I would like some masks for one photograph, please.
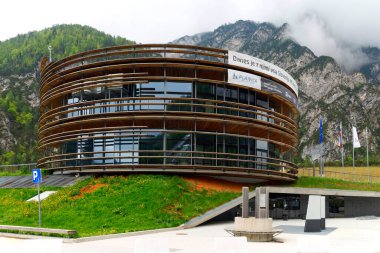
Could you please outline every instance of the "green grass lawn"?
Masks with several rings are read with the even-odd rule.
[[[96,179],[92,178],[88,179],[66,188],[61,188],[58,192],[42,202],[42,227],[72,229],[77,230],[79,236],[84,236],[117,233],[171,227],[180,225],[191,219],[240,195],[239,193],[198,190],[178,176],[142,175],[134,175],[127,177],[104,177]],[[38,226],[38,210],[37,203],[28,203],[24,201],[38,194],[36,189],[0,189],[0,224],[11,225]]]
[[[345,190],[350,190],[371,191],[380,191],[380,183],[374,183],[356,182],[337,179],[318,177],[299,177],[298,180],[293,183],[285,186],[297,187],[314,188],[340,189]]]
[[[346,165],[344,168],[338,166],[334,167],[328,166],[324,167],[325,177],[356,181],[368,182],[368,176],[370,176],[370,182],[376,182],[380,183],[380,166],[372,166],[368,167],[358,166],[354,168]],[[298,176],[312,176],[313,172],[313,168],[299,168],[298,172]],[[317,164],[316,171],[316,175],[320,172]]]
[[[18,170],[16,171],[11,171],[13,172],[7,171],[1,171],[0,173],[0,177],[3,176],[17,176],[26,175],[30,175],[33,173],[25,171]]]

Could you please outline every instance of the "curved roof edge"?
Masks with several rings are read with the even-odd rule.
[[[241,67],[271,76],[281,81],[287,85],[296,95],[298,98],[298,86],[296,82],[291,75],[281,68],[271,63],[261,59],[245,54],[240,53],[233,51],[228,51],[228,63],[229,65]]]

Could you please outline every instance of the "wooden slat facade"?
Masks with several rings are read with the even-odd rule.
[[[144,45],[121,46],[94,50],[74,55],[59,61],[49,63],[41,72],[40,98],[39,147],[41,158],[38,163],[40,167],[64,173],[90,173],[141,172],[199,174],[244,178],[275,180],[295,180],[298,168],[292,161],[292,156],[296,151],[298,136],[297,120],[298,114],[297,107],[287,99],[273,93],[233,84],[227,82],[227,70],[233,69],[262,76],[280,84],[287,88],[285,84],[271,76],[228,64],[226,50],[194,46],[150,44]],[[162,139],[163,146],[158,149],[142,148],[142,139],[153,142],[154,138]],[[214,97],[197,97],[202,86],[212,89]],[[251,151],[258,149],[258,140],[267,145],[267,156]],[[178,97],[184,84],[191,85],[190,97]],[[111,148],[112,144],[132,139],[132,144],[124,145],[124,149]],[[165,91],[155,96],[156,89],[146,85],[159,85],[164,82]],[[168,147],[171,138],[178,138],[175,147],[182,150],[174,150]],[[259,99],[267,98],[268,108],[263,107],[255,103]],[[208,146],[203,143],[200,147],[201,136],[213,139]],[[227,89],[237,93],[237,98],[232,101],[227,93]],[[178,91],[168,91],[168,84],[178,86]],[[239,96],[251,96],[249,103]],[[238,143],[229,143],[230,139]],[[92,150],[85,149],[92,145]],[[219,99],[221,91],[223,100]],[[102,144],[104,149],[98,151]],[[210,153],[209,147],[214,148]],[[129,145],[134,148],[125,148]]]

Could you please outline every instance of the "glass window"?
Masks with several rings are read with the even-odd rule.
[[[110,99],[115,98],[119,98],[121,97],[121,93],[122,87],[120,86],[115,86],[111,87],[106,87],[106,96],[107,100],[109,97]]]
[[[248,95],[249,100],[249,104],[252,105],[256,105],[256,92],[252,91],[249,91],[249,97]]]
[[[161,97],[163,98],[165,96],[164,91],[164,82],[149,82],[151,83],[142,84],[138,84],[136,87],[136,96],[139,97],[145,97],[150,98]],[[156,110],[163,111],[164,109],[164,105],[162,104],[155,105],[151,103],[164,103],[164,100],[136,100],[136,104],[141,103],[140,110]]]
[[[268,150],[268,143],[267,141],[257,140],[257,149],[266,150]]]
[[[191,134],[183,133],[167,133],[166,136],[166,149],[170,152],[166,152],[166,156],[170,156],[166,159],[166,164],[190,164],[190,159],[191,155],[190,152],[184,152],[187,151],[191,151],[191,140],[192,136]],[[173,158],[169,157],[173,155]]]
[[[164,82],[148,82],[150,83],[138,84],[137,87],[136,92],[136,96],[141,97],[164,97]]]
[[[87,88],[83,90],[82,99],[84,101],[91,101],[95,100],[104,99],[105,97],[105,87],[95,87],[91,88]]]
[[[116,156],[120,156],[122,158],[115,159],[116,164],[117,163],[130,164],[136,164],[138,163],[138,159],[133,157],[136,153],[133,151],[138,151],[138,138],[133,136],[129,136],[127,135],[131,133],[124,132],[120,132],[121,137],[116,137],[115,140],[115,151]],[[119,151],[119,153],[116,152]]]
[[[94,137],[95,137],[94,142],[94,158],[99,158],[103,157],[104,145],[104,141],[102,137],[102,134],[95,134]],[[94,159],[93,162],[95,164],[103,164],[103,159]],[[97,137],[99,138],[96,138]]]
[[[192,83],[180,82],[167,82],[166,85],[166,97],[168,97],[191,98],[192,96]]]
[[[166,97],[171,98],[191,98],[192,96],[192,83],[178,82],[167,82],[166,85]],[[167,111],[191,111],[191,100],[170,100],[167,102],[171,103],[167,106]]]
[[[196,150],[197,152],[195,156],[200,157],[216,157],[216,137],[215,135],[207,134],[201,134],[197,133],[196,136]],[[215,164],[215,160],[213,159],[209,159],[199,158],[201,159],[197,159],[196,163],[199,164],[206,165],[210,165],[210,166]]]
[[[242,154],[248,154],[248,139],[246,138],[239,138],[239,153]]]
[[[238,102],[238,88],[227,86],[226,85],[225,92],[225,100],[227,101],[234,102]]]
[[[257,106],[258,106],[268,109],[269,107],[268,102],[268,98],[265,96],[261,94],[257,94],[256,103],[257,101]]]
[[[203,83],[197,83],[196,86],[196,98],[210,99],[213,100],[215,99],[215,85]]]
[[[225,91],[225,100],[231,102],[238,102],[238,88],[233,87],[229,86],[226,86]],[[225,114],[234,115],[238,115],[238,111],[233,109],[225,109],[224,112]],[[236,105],[226,104],[223,106],[227,107],[236,108]]]
[[[106,102],[103,104],[108,105],[104,107],[104,111],[107,112],[115,112],[119,110],[117,104],[117,102],[113,101],[108,101],[110,102]]]
[[[163,164],[163,152],[155,152],[158,151],[162,151],[163,149],[163,133],[161,132],[141,132],[142,136],[140,138],[139,142],[140,154],[139,163],[142,164]],[[146,157],[141,157],[144,156]]]
[[[226,153],[233,153],[237,154],[238,152],[238,138],[234,136],[225,136],[225,143]]]
[[[200,133],[196,134],[196,139],[197,151],[208,152],[215,152],[216,150],[216,137],[215,135],[205,134],[198,134]]]
[[[266,158],[267,156],[268,158],[268,142],[266,141],[257,140],[256,142],[257,146],[257,152],[256,150],[257,156],[257,168],[260,169],[267,169],[267,165],[266,163],[268,162]]]
[[[253,139],[248,139],[248,154],[251,155],[247,160],[255,161],[256,160],[255,155],[256,157],[256,141]],[[255,168],[256,166],[254,162],[249,162],[247,166],[251,168]]]
[[[239,91],[239,103],[248,104],[248,90],[240,88]]]
[[[123,97],[136,97],[136,84],[130,84],[128,85],[124,85],[122,86],[121,95]]]
[[[114,162],[114,158],[113,160],[114,155],[115,155],[113,151],[115,150],[114,138],[106,138],[105,140],[104,138],[104,143],[105,147],[104,151],[107,151],[104,154],[105,157],[113,157],[110,159],[104,159],[104,163],[109,164],[113,164]],[[109,135],[114,135],[112,134],[106,134],[106,136]]]
[[[248,153],[248,139],[246,138],[239,138],[239,154],[247,155]],[[239,162],[239,166],[242,167],[247,167],[248,163],[246,162]],[[244,156],[240,156],[239,159],[242,160],[248,160],[248,157]]]
[[[216,92],[217,101],[218,100],[222,101],[226,100],[224,98],[224,94],[225,90],[224,85],[219,85],[221,84],[217,85]]]
[[[166,149],[169,150],[184,150],[188,151],[191,150],[191,134],[183,133],[167,133],[166,140]]]
[[[215,98],[215,85],[203,83],[197,83],[196,86],[196,98],[214,100]],[[206,102],[196,101],[197,104],[203,104],[206,106],[200,105],[196,107],[196,111],[200,112],[213,113],[215,112],[215,108],[213,107],[214,103],[212,102]]]
[[[217,135],[217,152],[220,153],[225,153],[224,142],[224,136],[222,135]]]
[[[80,102],[81,96],[80,92],[75,92],[71,94],[68,94],[67,104],[69,105],[71,104],[75,104]],[[78,107],[70,107],[66,110],[74,110],[76,111],[69,112],[67,115],[68,118],[73,117],[75,117],[79,115],[79,111],[77,111]]]
[[[242,104],[248,104],[248,90],[246,89],[239,88],[239,103]],[[243,117],[249,117],[253,116],[249,114],[252,114],[248,111],[250,111],[250,108],[241,105],[240,104],[239,109],[247,110],[245,111],[239,111],[239,115]]]
[[[77,153],[77,141],[69,141],[68,143],[67,141],[66,148],[66,153]]]
[[[226,153],[234,154],[238,154],[239,147],[238,146],[238,137],[225,135],[225,149]],[[238,159],[238,156],[234,155],[228,155],[225,157],[232,160],[226,160],[226,165],[229,166],[234,167],[238,166],[236,159]]]
[[[140,137],[140,141],[139,146],[140,144],[140,150],[163,150],[163,133],[161,132],[141,132],[142,136]]]
[[[86,135],[82,136],[82,139],[78,140],[78,153],[91,152],[93,152],[93,140],[91,137],[91,135]],[[82,165],[88,165],[91,163],[91,159],[84,159],[80,161]],[[92,156],[92,154],[81,154],[80,158],[91,158]],[[86,139],[87,138],[89,139]]]

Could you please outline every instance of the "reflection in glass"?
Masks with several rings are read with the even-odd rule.
[[[260,169],[267,169],[268,167],[266,163],[268,162],[267,158],[265,157],[268,157],[268,142],[266,141],[257,140],[256,142],[257,146],[256,155],[257,153],[257,168]]]
[[[140,150],[144,150],[146,152],[140,152],[139,164],[163,164],[163,152],[157,152],[159,151],[163,151],[163,133],[161,132],[142,132],[142,134],[140,137],[139,142],[139,146]]]
[[[167,158],[166,161],[167,164],[179,164],[183,165],[186,164],[190,164],[190,159],[189,159],[191,155],[190,152],[185,152],[187,151],[191,151],[191,139],[192,135],[191,134],[181,133],[167,133],[166,138],[166,148],[169,152],[166,153]],[[183,159],[179,157],[181,157],[188,157],[185,159],[186,158]],[[170,157],[172,156],[173,158]]]
[[[196,98],[206,99],[210,100],[214,100],[215,98],[215,85],[203,83],[197,83],[196,86]],[[196,106],[196,111],[199,112],[214,113],[215,109],[211,106],[215,104],[211,102],[196,101],[197,104],[201,104],[200,106]],[[205,105],[207,106],[202,106]]]
[[[214,135],[197,133],[196,136],[196,152],[197,150],[196,156],[199,157],[206,157],[215,158],[216,156],[216,136]],[[207,165],[212,165],[216,164],[214,159],[209,159],[199,158],[196,160],[196,164]]]
[[[63,152],[73,154],[65,158],[69,159],[65,164],[69,166],[112,164],[154,164],[158,165],[167,164],[188,165],[192,164],[208,166],[224,166],[265,169],[280,170],[284,170],[283,165],[272,158],[282,158],[287,152],[280,154],[280,149],[275,144],[264,141],[228,135],[220,135],[209,133],[203,133],[199,132],[195,134],[184,132],[163,132],[158,130],[152,131],[144,131],[140,129],[136,129],[133,131],[114,131],[110,132],[85,135],[80,136],[77,141],[72,141],[68,142],[62,146]],[[167,150],[164,155],[164,145]],[[191,156],[191,151],[195,152]]]
[[[191,98],[192,96],[192,83],[180,82],[166,82],[166,97],[171,98]]]

